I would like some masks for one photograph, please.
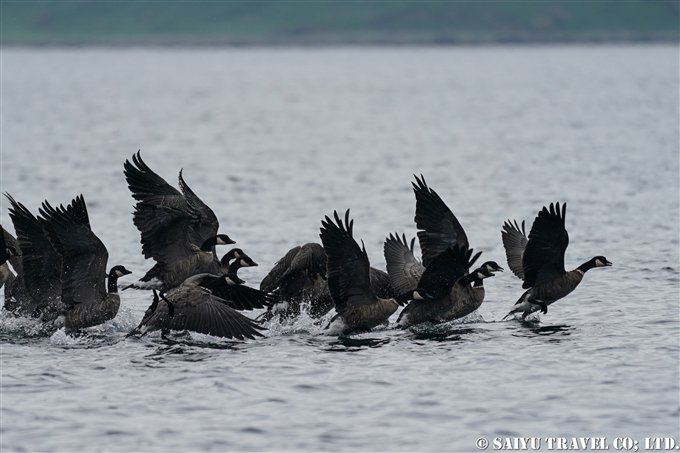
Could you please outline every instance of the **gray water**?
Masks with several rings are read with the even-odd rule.
[[[60,204],[83,192],[94,230],[109,248],[109,265],[124,264],[139,278],[153,263],[143,259],[131,215],[133,203],[122,175],[122,163],[140,148],[147,163],[174,185],[180,167],[190,185],[216,212],[222,227],[261,266],[242,270],[242,276],[255,287],[277,259],[296,244],[317,240],[321,217],[351,207],[357,238],[364,239],[372,264],[384,268],[381,243],[390,231],[415,235],[412,173],[422,174],[458,216],[473,247],[506,267],[499,229],[506,218],[526,219],[529,224],[544,203],[567,201],[567,226],[571,241],[565,257],[569,269],[596,255],[605,255],[615,266],[588,272],[581,286],[534,323],[499,322],[522,292],[521,282],[508,271],[486,282],[487,299],[479,311],[463,322],[404,331],[388,328],[345,338],[331,337],[305,317],[291,325],[273,324],[263,339],[238,343],[195,334],[125,339],[151,301],[147,291],[125,291],[117,319],[77,336],[41,333],[39,324],[0,313],[2,350],[1,451],[299,451],[306,450],[411,451],[474,451],[476,438],[503,436],[606,436],[610,444],[615,437],[678,436],[679,407],[678,106],[678,48],[671,46],[527,47],[352,49],[184,49],[2,49],[1,188],[35,211],[44,198]],[[10,227],[6,202],[2,200],[0,221]]]

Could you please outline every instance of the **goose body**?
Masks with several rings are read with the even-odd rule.
[[[357,331],[369,330],[381,324],[386,323],[389,318],[399,308],[399,303],[394,299],[377,297],[371,286],[370,277],[370,264],[365,248],[359,246],[353,237],[353,221],[349,219],[349,210],[345,212],[344,224],[336,211],[333,219],[326,216],[322,223],[320,235],[324,249],[327,255],[327,270],[328,286],[337,314],[331,321],[329,327],[335,323],[340,323],[342,335]]]
[[[548,306],[571,293],[581,282],[585,273],[592,268],[613,265],[603,256],[597,256],[585,262],[575,269],[567,272],[564,268],[564,255],[569,242],[569,237],[565,227],[566,211],[566,204],[552,203],[547,207],[543,207],[534,221],[528,239],[525,232],[524,223],[520,225],[516,222],[506,221],[502,230],[502,238],[509,266],[515,275],[524,281],[523,288],[527,289],[518,300],[503,320],[516,313],[521,313],[523,318],[540,309],[545,315]]]

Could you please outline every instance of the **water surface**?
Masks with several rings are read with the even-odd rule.
[[[63,204],[82,191],[87,201],[93,228],[109,249],[109,265],[124,264],[139,278],[153,263],[144,260],[130,214],[133,204],[123,177],[121,164],[139,148],[148,164],[174,184],[180,167],[190,185],[216,212],[222,228],[261,265],[241,273],[254,286],[291,246],[317,240],[322,216],[351,207],[356,237],[364,239],[372,264],[383,268],[382,243],[388,232],[415,233],[412,175],[422,173],[458,216],[473,247],[505,266],[499,228],[507,217],[532,221],[540,207],[552,201],[566,201],[570,240],[565,262],[570,269],[595,255],[605,255],[615,267],[590,271],[579,288],[535,323],[499,322],[522,292],[521,283],[509,271],[487,281],[487,300],[467,322],[403,331],[389,328],[346,338],[328,337],[307,318],[286,326],[272,325],[265,339],[239,343],[198,335],[125,339],[124,335],[138,323],[152,296],[143,291],[125,291],[119,317],[80,336],[42,335],[36,322],[0,315],[2,350],[1,448],[5,451],[256,451],[347,450],[372,451],[470,451],[479,436],[678,436],[678,51],[673,46],[527,47],[272,50],[90,49],[2,49],[1,188],[35,211],[43,199]],[[7,203],[2,200],[0,221],[8,226]]]

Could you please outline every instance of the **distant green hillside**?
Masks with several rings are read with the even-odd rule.
[[[677,0],[526,0],[430,1],[426,0],[358,1],[323,0],[294,1],[238,0],[231,1],[143,0],[112,1],[102,0],[0,0],[0,37],[2,44],[271,44],[517,42],[549,41],[678,40],[679,9]]]

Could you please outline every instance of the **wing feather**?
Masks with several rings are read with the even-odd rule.
[[[370,304],[378,300],[371,289],[370,274],[370,263],[364,247],[359,247],[353,236],[353,220],[349,220],[349,210],[346,210],[344,224],[335,210],[334,214],[334,220],[326,216],[322,223],[320,234],[323,246],[328,257],[327,262],[327,272],[328,286],[336,307],[336,311],[341,314],[348,309]]]
[[[469,247],[468,240],[464,230],[456,217],[436,192],[428,187],[423,176],[418,177],[414,175],[416,181],[412,183],[416,199],[416,209],[415,220],[418,231],[418,236],[422,252],[423,264],[426,268],[440,253],[453,246]]]
[[[520,226],[516,221],[512,222],[508,220],[503,224],[502,235],[502,240],[505,250],[508,264],[512,272],[519,278],[524,280],[523,258],[528,240],[526,236],[524,220]]]
[[[107,249],[101,241],[92,231],[88,222],[83,221],[87,218],[87,210],[83,196],[79,194],[66,209],[61,205],[55,208],[45,201],[39,211],[42,217],[41,222],[54,248],[62,257],[61,276],[62,288],[61,293],[63,304],[72,305],[102,300],[107,294],[105,286],[106,268],[108,257]]]
[[[566,209],[566,202],[562,206],[558,203],[552,203],[547,207],[543,207],[534,221],[529,236],[523,256],[524,289],[544,284],[565,273],[564,262],[564,255],[569,242],[569,237],[565,227]]]

